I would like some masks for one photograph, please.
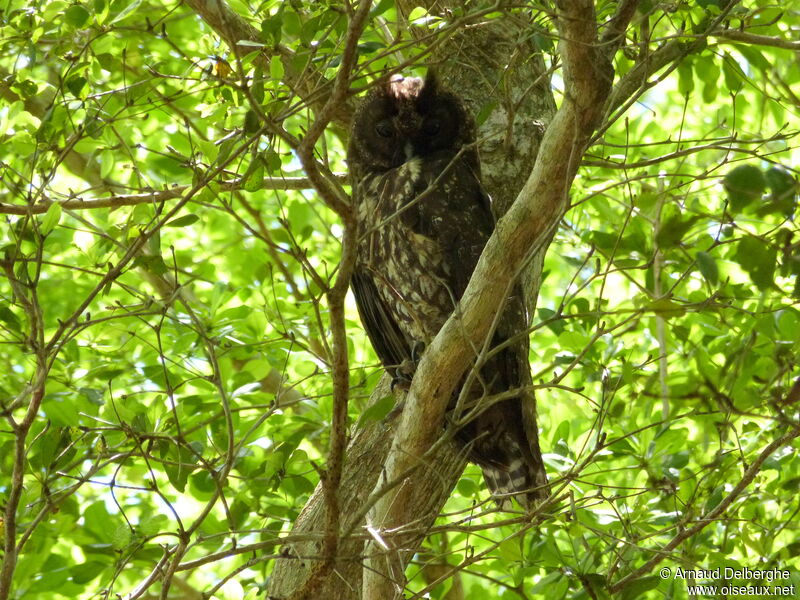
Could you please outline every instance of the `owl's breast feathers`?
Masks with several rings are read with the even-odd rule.
[[[451,155],[433,160],[411,159],[399,167],[380,174],[369,174],[360,180],[356,194],[361,237],[357,265],[372,277],[382,301],[391,304],[403,322],[401,326],[414,341],[427,344],[436,334],[453,310],[464,289],[492,229],[491,214],[483,204],[483,194],[480,184],[467,166]]]

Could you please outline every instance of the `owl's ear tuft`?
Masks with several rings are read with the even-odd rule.
[[[433,68],[429,69],[422,84],[422,88],[418,95],[418,107],[424,111],[430,110],[436,102],[442,91],[440,87],[438,75]]]
[[[436,93],[439,89],[439,79],[438,75],[436,71],[433,67],[430,67],[427,72],[425,77],[423,90],[428,93]]]

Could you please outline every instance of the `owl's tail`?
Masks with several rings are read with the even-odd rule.
[[[512,505],[512,499],[517,501],[525,510],[546,498],[549,493],[548,483],[543,462],[537,448],[535,453],[527,452],[517,444],[512,443],[504,447],[504,461],[481,465],[485,481],[495,501],[502,510],[509,510]]]

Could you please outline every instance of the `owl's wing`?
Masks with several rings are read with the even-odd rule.
[[[412,355],[410,344],[401,331],[393,315],[391,308],[387,306],[380,296],[373,278],[366,269],[356,267],[351,280],[351,288],[354,294],[359,315],[374,349],[382,363],[394,377],[396,371],[396,367],[411,359]]]
[[[446,283],[455,299],[459,301],[465,290],[485,245],[494,229],[494,221],[490,206],[490,200],[482,185],[474,168],[466,160],[453,160],[452,156],[446,154],[431,161],[426,166],[424,188],[434,181],[439,180],[437,195],[429,202],[424,202],[420,204],[418,223],[412,229],[437,241],[449,271]]]

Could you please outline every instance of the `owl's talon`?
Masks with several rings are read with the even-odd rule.
[[[394,374],[391,386],[392,392],[397,388],[404,391],[408,391],[415,371],[416,364],[409,360],[404,360],[397,368]]]
[[[415,371],[419,363],[426,347],[426,344],[420,340],[418,340],[412,345],[411,352],[411,360],[414,366]]]
[[[393,378],[390,387],[392,392],[399,390],[406,392],[410,389],[411,379],[403,375],[399,375],[394,377]]]

